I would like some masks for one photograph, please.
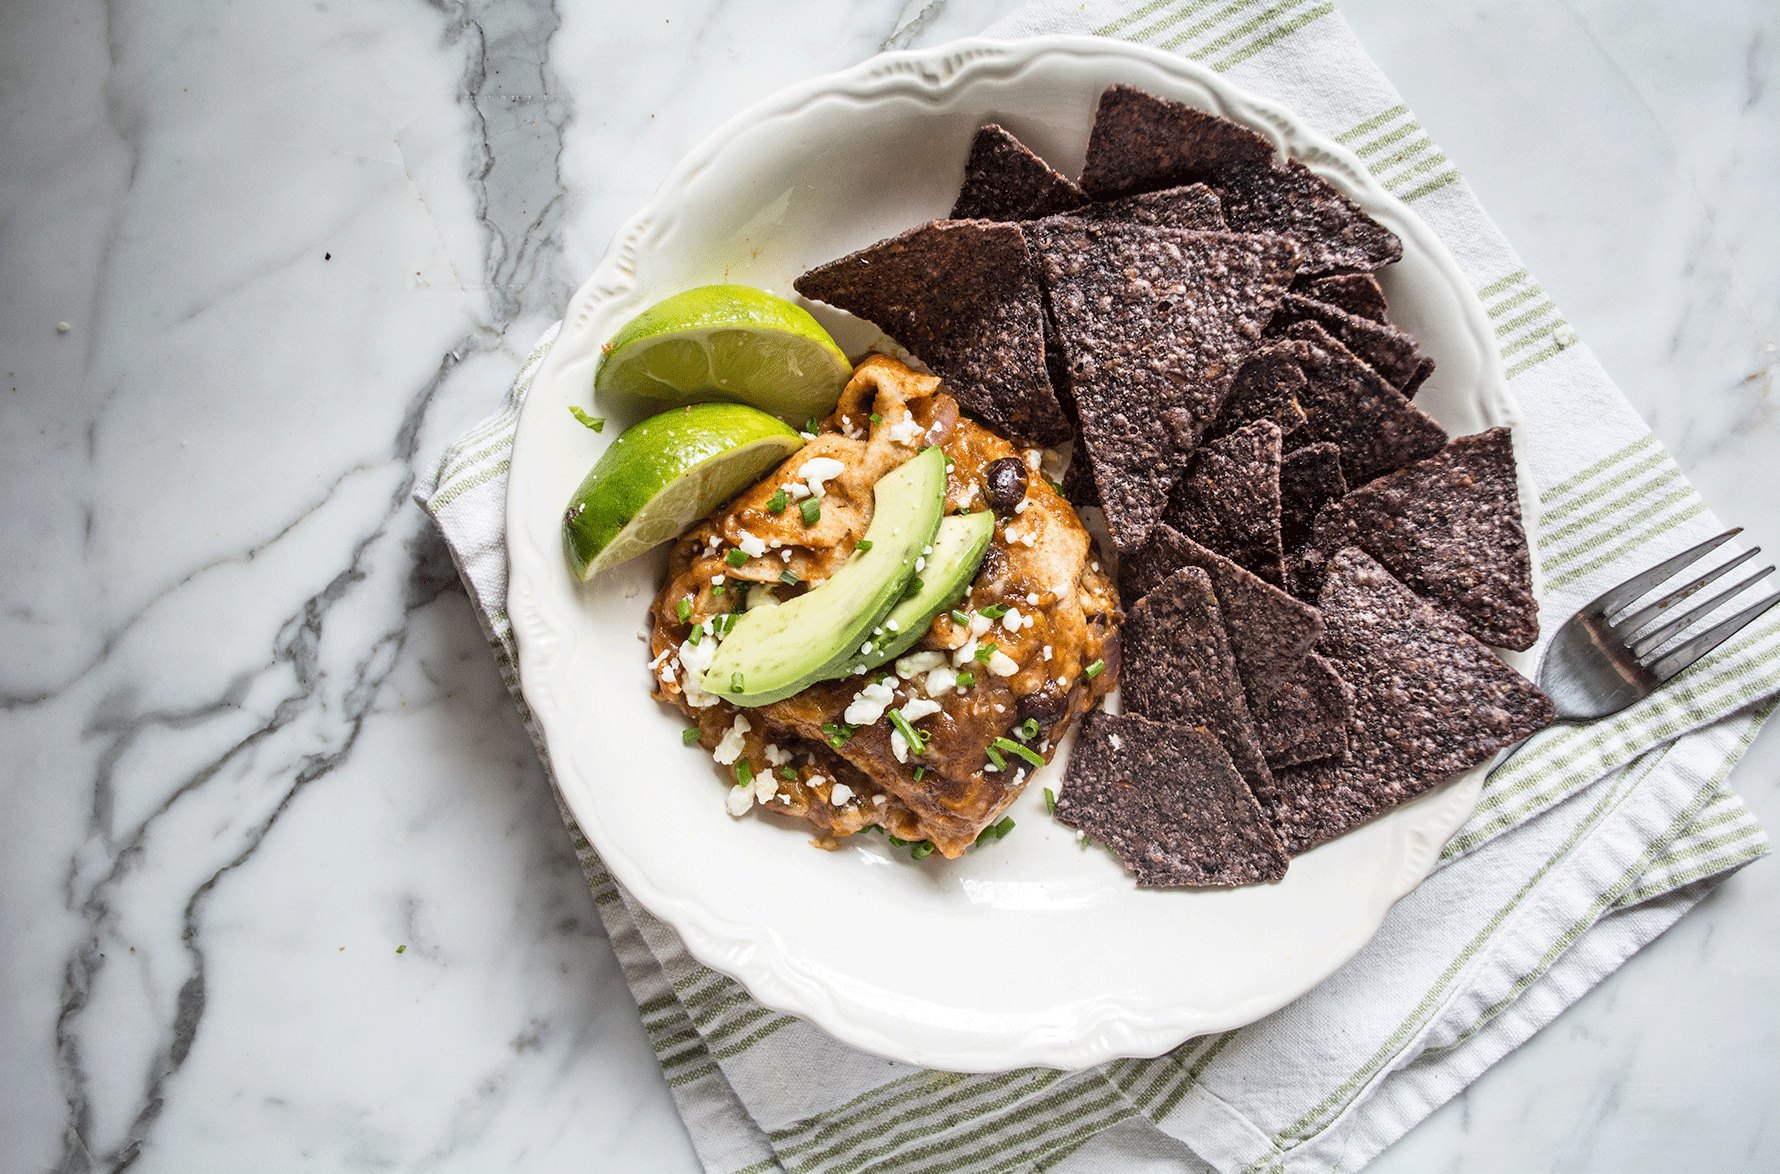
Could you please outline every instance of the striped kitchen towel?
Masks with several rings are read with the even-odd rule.
[[[1741,866],[1768,851],[1766,836],[1724,781],[1780,695],[1780,613],[1759,621],[1656,697],[1611,719],[1541,733],[1491,776],[1475,814],[1448,846],[1439,869],[1393,910],[1376,938],[1350,963],[1299,1001],[1248,1027],[1188,1042],[1167,1055],[1070,1074],[1037,1068],[969,1076],[900,1066],[848,1049],[808,1024],[755,1003],[737,983],[693,961],[672,932],[617,887],[571,819],[564,820],[670,1086],[702,1159],[711,1170],[1109,1170],[1319,1171],[1357,1168],[1555,1016]],[[1356,42],[1328,0],[1156,0],[1142,4],[1047,0],[1021,11],[990,34],[1095,33],[1158,45],[1227,72],[1240,84],[1282,102],[1351,149],[1442,236],[1487,307],[1527,423],[1523,452],[1539,489],[1542,518],[1536,538],[1546,574],[1545,631],[1605,586],[1722,528],[1481,210],[1466,184]],[[443,529],[521,712],[512,633],[505,616],[504,471],[520,403],[550,341],[548,335],[528,359],[500,413],[454,445],[416,494]]]

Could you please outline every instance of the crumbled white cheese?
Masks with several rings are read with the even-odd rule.
[[[891,632],[896,632],[900,630],[900,622],[894,619],[887,619],[884,626]]]
[[[887,802],[887,796],[881,793],[872,796],[872,803],[876,806],[884,806]]]
[[[845,471],[845,465],[839,460],[828,457],[816,457],[808,460],[802,465],[798,473],[798,479],[804,482],[813,496],[820,497],[824,495],[826,482],[838,476]]]
[[[908,745],[901,732],[893,728],[889,740],[893,755],[899,763],[906,763],[908,759]]]
[[[856,694],[842,715],[844,723],[856,726],[865,726],[877,722],[894,699],[894,691],[887,683],[873,682],[868,684]]]
[[[1047,644],[1043,647],[1042,652],[1043,660],[1048,661],[1053,660],[1053,647]]]
[[[1039,602],[1039,597],[1037,593],[1033,592],[1029,592],[1026,597],[1026,601],[1029,606],[1037,606]]]
[[[937,651],[922,651],[903,655],[895,661],[895,669],[899,676],[906,679],[939,667],[945,664],[945,654]]]
[[[953,664],[960,667],[968,665],[973,660],[978,649],[978,642],[974,636],[953,653]]]
[[[714,638],[706,637],[697,644],[682,642],[677,651],[677,658],[683,671],[681,679],[682,692],[687,703],[694,708],[704,708],[716,703],[717,697],[703,689],[701,682],[703,675],[715,658],[718,643]]]
[[[746,530],[738,530],[739,536],[736,546],[751,557],[758,557],[763,556],[767,548],[765,541]]]
[[[1029,503],[1027,500],[1023,499],[1014,506],[1013,512],[1017,515],[1023,514],[1027,508]]]
[[[729,765],[734,763],[740,756],[744,748],[744,734],[751,729],[751,725],[744,715],[738,714],[730,727],[713,751],[713,758],[719,765]]]
[[[950,667],[936,666],[926,673],[923,686],[924,690],[929,696],[938,697],[950,692],[956,687],[957,673]]]
[[[917,558],[914,569],[918,573],[925,570],[926,561],[924,556]]]
[[[1011,633],[1017,633],[1021,628],[1024,618],[1017,608],[1010,607],[1002,618],[1001,622],[1004,629]]]
[[[792,754],[784,750],[775,743],[768,742],[764,748],[765,756],[769,765],[776,767],[791,761]]]
[[[911,444],[922,431],[918,424],[910,416],[906,416],[901,420],[884,428],[884,434],[893,442],[899,444]]]
[[[940,712],[942,707],[939,703],[925,698],[917,698],[907,702],[900,708],[905,720],[911,723],[918,721],[927,716]]]
[[[1108,738],[1110,744],[1114,750],[1118,750],[1122,749],[1122,741],[1116,733],[1109,733]]]
[[[844,783],[838,782],[832,787],[829,797],[829,802],[836,807],[847,805],[854,797],[854,793],[851,787]]]
[[[1019,664],[999,649],[992,654],[988,663],[988,667],[995,675],[1003,677],[1011,677],[1019,671]]]
[[[753,787],[738,784],[730,788],[727,794],[725,802],[727,811],[733,816],[738,817],[745,815],[754,804],[754,791]]]
[[[781,557],[783,561],[788,563],[792,557],[793,551],[788,548],[781,550]]]
[[[987,633],[993,625],[993,621],[979,613],[972,613],[970,619],[970,632],[973,637],[979,637]]]
[[[1058,686],[1067,688],[1069,683],[1068,678],[1060,675],[1056,680]]]
[[[792,501],[799,501],[812,495],[809,487],[800,482],[789,482],[784,487]]]
[[[716,574],[712,576],[711,581],[712,585],[719,586],[725,583],[726,579],[726,575],[722,574]]]
[[[828,781],[824,775],[818,774],[812,774],[806,781],[806,786],[813,788],[818,787]]]
[[[754,779],[753,790],[756,802],[763,804],[771,801],[778,793],[778,780],[771,771],[766,771]]]

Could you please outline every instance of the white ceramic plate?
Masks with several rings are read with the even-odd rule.
[[[1104,39],[1052,38],[1014,42],[966,41],[927,51],[890,54],[786,90],[738,116],[690,154],[614,243],[568,309],[564,327],[524,405],[512,467],[507,524],[512,571],[508,608],[519,642],[522,682],[568,806],[619,882],[680,934],[696,958],[740,980],[761,1003],[808,1018],[848,1044],[909,1063],[965,1072],[1038,1064],[1073,1069],[1121,1056],[1153,1056],[1193,1036],[1250,1022],[1310,989],[1372,937],[1388,908],[1431,870],[1440,848],[1474,808],[1482,772],[1473,772],[1294,862],[1282,884],[1226,891],[1139,891],[1108,852],[1084,847],[1043,812],[1041,786],[1059,786],[1061,762],[1046,768],[1013,808],[1017,831],[962,860],[913,862],[877,836],[858,836],[837,852],[814,851],[800,828],[759,816],[733,820],[709,755],[680,743],[685,721],[653,700],[642,629],[663,558],[642,558],[586,590],[575,584],[560,553],[559,512],[616,427],[598,437],[575,425],[564,405],[587,402],[599,346],[627,318],[659,298],[697,284],[735,280],[789,295],[802,270],[947,212],[975,129],[999,120],[1060,169],[1078,170],[1099,92],[1125,82],[1232,117],[1258,130],[1341,188],[1402,237],[1406,256],[1383,275],[1395,314],[1440,364],[1418,399],[1457,435],[1518,420],[1485,315],[1447,251],[1414,213],[1383,190],[1352,156],[1277,107],[1178,57]],[[855,354],[876,332],[819,309]],[[625,425],[622,405],[600,405]]]

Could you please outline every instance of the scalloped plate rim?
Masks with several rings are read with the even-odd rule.
[[[522,406],[512,458],[507,517],[511,572],[508,612],[518,646],[520,685],[546,746],[560,745],[569,721],[559,708],[548,671],[564,635],[537,611],[531,576],[564,572],[550,556],[519,542],[534,507],[524,487],[526,436],[541,424],[540,389],[552,385],[580,346],[586,346],[596,313],[636,293],[636,257],[671,226],[676,195],[715,161],[724,142],[742,128],[767,119],[796,117],[812,101],[839,96],[863,105],[894,95],[938,100],[974,70],[995,66],[1012,73],[1041,66],[1047,54],[1134,59],[1214,96],[1217,109],[1264,133],[1316,172],[1331,177],[1364,208],[1386,210],[1411,231],[1401,234],[1464,294],[1464,330],[1478,347],[1485,377],[1475,394],[1484,417],[1518,428],[1522,420],[1483,309],[1448,250],[1413,210],[1390,195],[1350,152],[1307,126],[1279,104],[1252,94],[1192,61],[1132,43],[1080,36],[1050,36],[1008,41],[977,37],[927,49],[881,54],[856,66],[786,87],[734,116],[681,159],[644,207],[619,230],[591,275],[570,301],[562,328]],[[1084,1008],[1069,1029],[1026,1032],[997,1046],[964,1046],[943,1039],[911,1044],[905,1022],[868,1023],[838,1008],[818,978],[793,963],[795,948],[772,926],[715,924],[700,904],[654,882],[627,847],[606,834],[568,755],[552,755],[550,776],[566,806],[615,879],[651,913],[673,927],[696,960],[741,982],[758,1003],[811,1021],[846,1044],[901,1062],[956,1071],[992,1071],[1031,1065],[1076,1070],[1124,1056],[1154,1056],[1195,1036],[1251,1023],[1319,984],[1370,941],[1393,905],[1430,873],[1442,848],[1474,810],[1489,765],[1462,773],[1385,818],[1419,814],[1404,827],[1395,879],[1354,924],[1341,945],[1289,985],[1225,1006],[1221,1014],[1132,1006],[1108,999]],[[1523,462],[1521,469],[1523,520],[1529,535],[1537,533],[1537,497]],[[1525,653],[1503,657],[1524,670],[1531,665]],[[1536,591],[1542,585],[1536,547],[1532,556]]]

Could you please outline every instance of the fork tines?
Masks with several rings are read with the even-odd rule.
[[[1771,563],[1679,615],[1670,616],[1671,609],[1759,554],[1760,546],[1745,551],[1637,610],[1622,614],[1632,603],[1739,534],[1742,528],[1733,528],[1673,557],[1612,588],[1584,609],[1602,620],[1636,660],[1660,682],[1669,679],[1729,639],[1769,607],[1780,602],[1780,592],[1774,592],[1732,614],[1658,657],[1652,654],[1776,569]]]

